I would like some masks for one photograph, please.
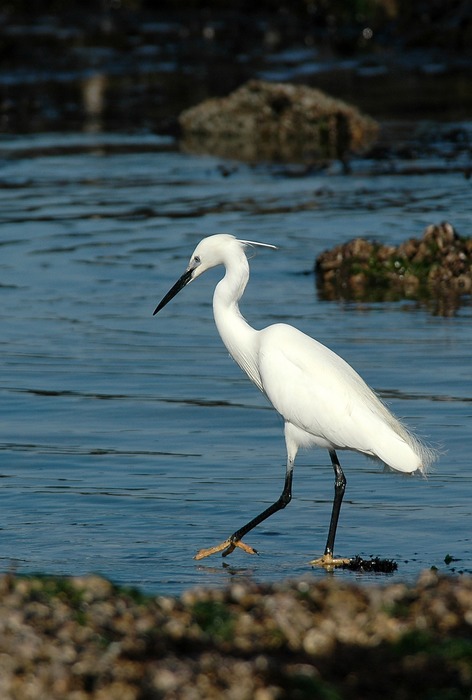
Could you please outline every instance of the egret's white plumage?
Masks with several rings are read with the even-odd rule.
[[[284,490],[279,500],[218,546],[198,552],[197,559],[225,549],[224,556],[238,546],[251,553],[255,551],[240,541],[249,530],[290,502],[293,465],[299,447],[319,446],[328,449],[336,476],[333,513],[324,557],[315,563],[332,564],[335,532],[345,484],[345,479],[336,455],[336,450],[354,450],[378,459],[393,469],[402,472],[425,472],[435,455],[416,438],[391,413],[353,368],[330,349],[290,325],[275,324],[258,331],[250,326],[239,311],[238,303],[249,280],[249,266],[245,251],[247,246],[257,245],[272,248],[276,246],[240,240],[228,234],[218,234],[204,239],[198,244],[183,275],[156,308],[155,313],[165,306],[183,287],[209,269],[221,264],[226,268],[225,276],[216,286],[213,299],[214,318],[220,335],[231,356],[269,400],[285,421],[285,436],[287,451],[287,466]]]

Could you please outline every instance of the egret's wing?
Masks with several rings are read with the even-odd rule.
[[[263,390],[276,409],[285,419],[313,437],[313,443],[324,444],[329,443],[336,449],[351,449],[375,456],[397,471],[411,472],[418,469],[424,471],[435,457],[435,453],[418,441],[388,409],[351,366],[329,349],[291,326],[278,324],[261,331],[259,365]]]
[[[288,421],[316,436],[322,437],[331,441],[335,436],[340,417],[345,417],[351,410],[348,393],[333,365],[328,349],[288,326],[278,325],[269,328],[261,343],[259,360],[260,372],[264,392],[279,413]]]

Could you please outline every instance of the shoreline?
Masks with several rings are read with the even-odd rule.
[[[146,596],[133,589],[118,587],[98,576],[72,578],[6,575],[0,578],[0,696],[5,700],[57,700],[173,698],[193,699],[228,698],[264,700],[283,698],[379,698],[429,698],[453,700],[470,697],[472,686],[472,576],[441,575],[432,570],[422,572],[414,586],[394,581],[368,587],[329,576],[318,582],[306,580],[264,585],[236,582],[225,590],[191,589],[178,597]]]

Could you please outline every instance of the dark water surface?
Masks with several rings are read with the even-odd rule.
[[[318,252],[360,234],[395,244],[411,236],[420,236],[427,225],[447,219],[462,233],[471,235],[471,185],[461,172],[379,172],[374,164],[354,164],[352,176],[343,175],[340,168],[293,178],[283,168],[253,167],[179,153],[170,141],[153,136],[49,134],[6,138],[0,144],[0,405],[1,569],[62,574],[100,573],[118,582],[172,595],[194,584],[223,585],[233,577],[273,580],[301,575],[325,576],[306,564],[324,548],[333,487],[328,455],[320,449],[301,454],[296,462],[293,503],[246,538],[261,554],[255,558],[236,552],[224,562],[217,556],[197,564],[191,557],[199,549],[219,542],[278,497],[283,484],[285,453],[281,420],[228,357],[214,327],[210,297],[221,270],[211,272],[182,293],[156,319],[151,316],[156,304],[183,270],[196,243],[203,236],[223,231],[279,245],[280,251],[262,251],[251,261],[252,275],[241,309],[256,328],[277,321],[291,322],[343,355],[413,428],[444,452],[428,479],[385,473],[374,463],[351,453],[341,455],[349,483],[336,544],[340,555],[377,555],[398,560],[397,578],[412,579],[425,567],[472,571],[470,433],[472,410],[472,311],[468,300],[452,318],[436,317],[413,302],[382,304],[342,304],[318,301],[311,269]],[[445,555],[458,559],[446,566]]]

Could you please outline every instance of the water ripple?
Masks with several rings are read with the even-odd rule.
[[[208,566],[196,566],[191,556],[200,548],[220,540],[276,499],[284,485],[285,453],[282,422],[226,355],[211,318],[211,294],[219,273],[210,274],[176,299],[162,318],[151,317],[156,303],[180,275],[196,242],[204,235],[225,231],[279,245],[279,252],[251,259],[252,275],[241,309],[258,329],[273,320],[293,323],[342,354],[413,428],[444,447],[439,465],[426,480],[389,474],[356,454],[342,454],[349,486],[338,535],[341,553],[375,555],[398,559],[400,578],[415,578],[420,569],[434,565],[444,570],[444,557],[449,552],[471,570],[469,433],[470,429],[470,308],[464,305],[453,318],[432,318],[412,304],[339,304],[318,300],[311,271],[320,250],[353,237],[367,235],[394,245],[454,211],[454,226],[466,232],[470,226],[470,182],[452,172],[437,175],[376,172],[376,167],[354,163],[351,177],[335,170],[293,173],[285,168],[223,164],[217,159],[179,154],[169,141],[149,136],[46,135],[1,139],[0,339],[2,559],[6,570],[12,562],[19,570],[70,574],[98,571],[120,582],[170,594],[200,583],[221,586],[238,576],[266,580],[307,573],[307,562],[324,548],[334,478],[327,454],[318,450],[298,456],[291,507],[254,531],[251,541],[262,554],[251,562],[237,552],[227,569],[217,559]]]

